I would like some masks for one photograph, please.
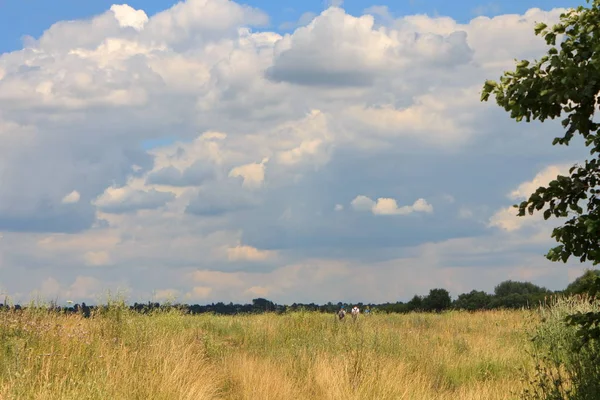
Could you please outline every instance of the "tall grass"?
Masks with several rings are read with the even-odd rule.
[[[182,316],[166,313],[149,317],[134,316],[126,310],[112,307],[109,312],[87,319],[77,315],[63,315],[40,308],[29,308],[22,313],[0,312],[0,398],[5,399],[216,399],[219,392],[218,372],[206,359],[204,348],[190,329],[184,329]]]
[[[530,384],[524,391],[524,398],[534,400],[595,400],[600,399],[600,347],[597,341],[591,341],[584,344],[577,334],[578,328],[567,324],[564,317],[577,313],[596,312],[600,311],[600,299],[594,299],[585,296],[562,297],[554,298],[549,307],[540,308],[541,323],[535,327],[532,337],[532,354],[537,363],[530,377]]]
[[[276,315],[272,314],[227,316],[204,315],[188,316],[172,311],[162,311],[147,315],[134,314],[116,302],[89,318],[60,314],[36,307],[17,313],[9,311],[0,311],[0,399],[338,399],[424,399],[428,400],[463,399],[514,399],[522,388],[519,378],[534,367],[526,351],[528,345],[526,324],[535,321],[535,315],[526,311],[450,312],[442,314],[372,315],[341,322],[333,315],[305,312]]]

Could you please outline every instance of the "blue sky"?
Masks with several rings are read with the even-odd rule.
[[[493,102],[480,103],[480,91],[485,79],[496,79],[519,58],[539,58],[546,45],[532,34],[535,22],[556,23],[561,8],[579,5],[570,1],[473,2],[409,1],[386,4],[348,0],[334,8],[320,1],[289,3],[250,1],[255,11],[225,0],[188,0],[175,7],[168,1],[134,1],[122,6],[103,1],[0,1],[0,292],[23,302],[35,296],[95,303],[106,290],[124,290],[131,301],[175,299],[187,302],[248,302],[259,295],[281,303],[343,301],[383,302],[409,299],[439,286],[455,295],[475,289],[491,292],[503,279],[524,280],[561,290],[588,265],[551,263],[542,256],[554,243],[549,236],[557,221],[543,221],[537,216],[517,219],[512,205],[586,155],[580,143],[561,149],[550,144],[562,132],[559,122],[517,124]],[[363,10],[381,10],[387,5],[388,15],[374,19]],[[23,35],[35,37],[23,46]],[[478,13],[494,18],[473,19]]]

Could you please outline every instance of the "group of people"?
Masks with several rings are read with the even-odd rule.
[[[357,318],[360,313],[360,309],[356,306],[354,306],[351,311],[351,313],[353,320],[356,320]],[[337,314],[340,321],[344,319],[346,315],[346,312],[343,306]],[[369,313],[370,310],[367,308],[364,313]]]

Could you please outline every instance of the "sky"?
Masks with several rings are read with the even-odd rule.
[[[503,280],[527,280],[554,290],[563,288],[590,265],[550,263],[543,256],[554,243],[549,234],[561,221],[544,221],[538,216],[518,218],[510,207],[587,155],[581,141],[567,147],[551,146],[552,139],[562,133],[558,122],[516,123],[493,101],[482,103],[479,96],[485,79],[496,79],[518,59],[539,59],[547,47],[532,33],[535,22],[555,23],[565,8],[581,4],[570,1],[447,2],[418,0],[400,2],[318,1],[293,2],[205,0],[169,1],[93,2],[0,0],[0,293],[17,302],[39,299],[98,303],[109,293],[122,293],[129,301],[248,302],[259,296],[284,304],[296,302],[400,302],[442,286],[454,296],[475,289],[490,292]]]

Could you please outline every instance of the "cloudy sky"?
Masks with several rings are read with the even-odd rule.
[[[490,291],[503,279],[526,280],[561,290],[586,267],[575,263],[553,264],[542,256],[554,243],[549,234],[557,221],[544,222],[537,217],[517,218],[510,206],[587,154],[580,140],[570,147],[552,147],[551,140],[562,132],[558,122],[517,124],[493,102],[480,103],[482,83],[513,67],[515,58],[540,58],[546,46],[532,34],[535,22],[556,22],[563,8],[579,5],[572,1],[529,0],[497,3],[428,1],[418,0],[386,3],[297,1],[282,7],[281,2],[252,0],[248,5],[225,0],[141,1],[115,5],[106,0],[90,2],[0,0],[0,292],[20,302],[35,298],[96,302],[109,290],[125,292],[130,301],[175,299],[189,303],[248,302],[259,295],[278,302],[397,301],[443,286],[454,296],[473,289]]]

